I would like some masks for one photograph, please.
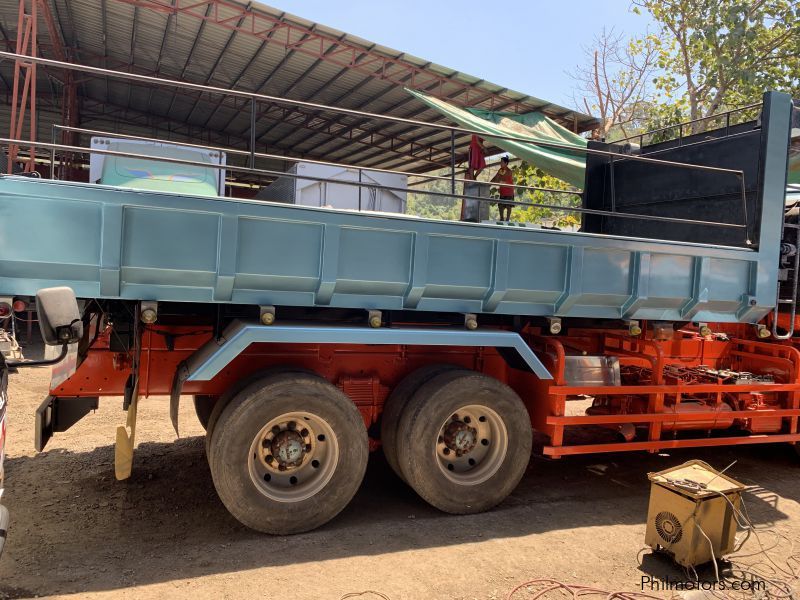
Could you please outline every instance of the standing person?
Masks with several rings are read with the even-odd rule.
[[[509,166],[509,156],[502,156],[501,161],[500,168],[490,182],[496,183],[507,184],[499,186],[499,200],[498,205],[500,221],[510,221],[513,204],[501,202],[505,200],[510,202],[514,202],[514,187],[508,187],[514,184],[513,174]]]

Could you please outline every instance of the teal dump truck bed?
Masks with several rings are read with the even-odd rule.
[[[762,243],[760,250],[489,225],[424,220],[415,218],[302,207],[250,201],[195,197],[17,177],[0,178],[0,294],[32,295],[45,286],[68,285],[79,297],[353,308],[671,320],[756,321],[773,308],[776,294],[777,249]]]
[[[759,120],[641,149],[641,156],[628,156],[609,144],[587,157],[581,233],[419,219],[413,217],[197,196],[12,176],[0,177],[0,295],[33,295],[41,288],[66,284],[80,297],[185,302],[572,317],[755,323],[776,307],[793,102],[786,94],[766,93]]]

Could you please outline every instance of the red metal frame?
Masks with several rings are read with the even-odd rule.
[[[182,393],[219,396],[235,383],[258,371],[279,367],[293,366],[314,371],[342,389],[357,405],[368,427],[378,419],[384,401],[393,387],[408,373],[427,364],[446,363],[485,373],[500,380],[506,380],[507,364],[496,350],[487,348],[386,346],[326,344],[253,344],[210,382],[185,382]],[[142,397],[169,394],[178,365],[212,337],[211,326],[171,326],[147,325],[142,335],[139,380],[139,392]],[[73,375],[51,389],[51,395],[71,397],[92,396],[122,396],[131,370],[133,352],[117,352],[110,349],[114,332],[108,329],[97,337]]]
[[[62,41],[48,2],[44,0],[19,0],[17,32],[16,41],[13,46],[16,54],[37,58],[40,48],[46,47],[56,60],[68,61],[67,53]],[[13,86],[10,102],[11,106],[10,139],[25,140],[25,122],[29,127],[29,135],[26,141],[37,142],[37,63],[20,59],[15,61]],[[74,127],[79,124],[79,105],[76,82],[73,71],[66,71],[62,77],[63,95],[59,102],[62,118],[62,124]],[[23,172],[33,172],[36,167],[36,147],[32,144],[27,151],[27,155],[22,161],[24,166]],[[40,15],[44,20],[51,44],[41,45],[38,39],[38,19]],[[14,163],[19,159],[19,145],[10,145],[8,156],[8,172],[13,172]],[[73,173],[74,156],[70,154],[62,158],[62,163],[68,171],[62,174],[62,178],[69,178]],[[62,144],[74,146],[75,134],[65,130],[62,134]],[[7,47],[11,47],[11,42],[7,42]]]
[[[544,402],[531,407],[534,426],[548,435],[551,443],[544,448],[544,454],[554,457],[575,454],[636,450],[656,451],[667,448],[710,446],[746,443],[799,442],[798,417],[800,413],[800,351],[788,345],[744,339],[720,340],[706,339],[693,333],[677,332],[673,341],[658,342],[609,332],[574,332],[571,338],[559,338],[531,334],[531,346],[547,358],[555,376],[552,385],[539,385],[539,392],[545,394]],[[622,364],[645,366],[651,380],[618,386],[590,386],[568,385],[564,379],[565,346],[591,353],[618,356]],[[680,368],[704,365],[715,367],[726,365],[739,371],[776,375],[775,383],[732,384],[726,383],[672,383],[665,381],[665,366],[674,365]],[[590,444],[567,444],[564,439],[567,428],[586,426],[616,427],[633,423],[646,430],[648,440]],[[580,397],[638,399],[647,410],[624,413],[566,416],[567,401]],[[700,433],[711,434],[709,423],[722,422],[723,417],[725,422],[743,422],[755,430],[762,427],[775,432],[771,435],[753,434],[747,436],[681,439],[663,439],[664,432],[694,429]],[[731,396],[748,396],[768,401],[743,410],[721,410]],[[681,401],[702,399],[709,410],[699,412],[680,412]]]
[[[26,120],[29,124],[30,141],[36,141],[36,88],[37,78],[36,63],[28,61],[16,60],[14,66],[14,74],[9,135],[11,139],[24,139],[24,127]],[[38,0],[20,0],[18,7],[18,16],[17,35],[15,52],[20,55],[37,57],[37,10]],[[14,173],[14,166],[19,157],[19,145],[10,145],[8,152],[7,172]],[[35,146],[31,146],[28,151],[28,156],[23,160],[25,172],[32,172],[35,168]]]
[[[210,382],[186,382],[182,393],[220,396],[236,382],[263,369],[290,366],[313,370],[339,387],[355,402],[368,426],[375,423],[392,388],[408,373],[429,363],[448,363],[481,372],[509,384],[527,405],[533,427],[550,437],[544,453],[549,456],[635,450],[656,451],[669,448],[800,441],[800,351],[790,345],[745,339],[709,339],[692,332],[676,332],[674,340],[660,341],[631,337],[615,331],[573,330],[569,336],[543,336],[537,329],[522,332],[555,378],[547,382],[530,373],[509,368],[502,356],[492,348],[291,344],[253,344]],[[169,394],[178,365],[213,337],[212,326],[177,326],[156,324],[144,327],[141,342],[139,391],[143,397]],[[122,396],[133,363],[132,352],[112,351],[113,332],[108,329],[97,336],[74,375],[51,389],[52,396]],[[568,353],[617,356],[629,373],[621,386],[572,385],[566,380],[564,367]],[[771,382],[729,383],[722,380],[688,381],[677,379],[684,370],[702,365],[772,376]],[[615,429],[635,426],[646,439],[603,443],[578,443],[564,438],[568,431],[587,426]],[[588,396],[608,402],[612,409],[604,414],[566,415],[567,402]],[[746,436],[711,437],[712,430],[724,429],[736,423],[752,433]],[[682,412],[682,402],[691,402],[691,412]],[[679,431],[692,436],[678,438]],[[671,432],[674,439],[664,439]]]

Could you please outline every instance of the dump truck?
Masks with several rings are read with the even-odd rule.
[[[381,449],[394,472],[432,506],[454,515],[486,511],[506,499],[526,472],[536,431],[546,440],[538,451],[554,459],[578,454],[769,443],[796,444],[800,439],[800,350],[793,336],[798,275],[798,224],[786,211],[787,159],[797,112],[787,94],[768,92],[755,119],[645,145],[591,142],[586,150],[586,182],[576,210],[581,216],[581,231],[446,221],[177,192],[18,176],[0,176],[0,296],[36,300],[43,339],[56,353],[50,390],[36,413],[36,450],[98,407],[99,398],[118,397],[128,417],[116,430],[115,473],[120,480],[130,476],[134,461],[137,406],[151,396],[168,396],[176,434],[180,402],[190,399],[205,430],[205,450],[216,491],[229,512],[247,527],[276,535],[307,531],[328,522],[347,506],[361,484],[370,451]]]

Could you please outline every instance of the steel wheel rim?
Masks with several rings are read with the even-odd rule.
[[[300,502],[317,494],[328,484],[337,466],[339,455],[339,444],[332,428],[324,419],[312,413],[297,411],[283,414],[269,421],[256,435],[249,449],[248,464],[251,480],[259,491],[270,499],[281,502]]]
[[[504,422],[494,410],[482,405],[468,405],[455,410],[444,422],[439,429],[434,451],[437,466],[447,479],[459,485],[471,486],[483,483],[497,472],[505,459],[508,447],[508,434]]]

